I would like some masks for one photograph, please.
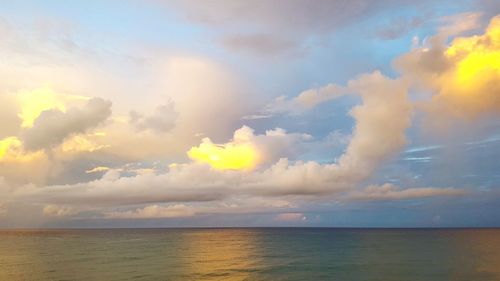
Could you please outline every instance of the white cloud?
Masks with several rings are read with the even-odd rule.
[[[124,211],[104,212],[105,218],[112,219],[138,219],[161,218],[168,218],[187,217],[195,215],[194,209],[182,204],[175,204],[177,205],[165,206],[153,205],[147,206],[143,208],[138,208],[134,210]]]
[[[250,143],[262,155],[258,167],[252,171],[219,171],[198,163],[178,164],[167,171],[160,169],[138,168],[132,177],[123,171],[109,170],[101,179],[75,184],[25,185],[8,192],[19,202],[47,204],[47,215],[69,215],[73,211],[67,206],[113,207],[170,202],[228,201],[238,196],[256,197],[294,195],[313,195],[334,194],[351,191],[372,175],[386,161],[397,154],[406,144],[405,130],[411,125],[412,107],[407,97],[407,85],[399,79],[392,80],[377,72],[361,76],[349,82],[346,87],[329,84],[324,87],[307,90],[292,99],[282,98],[269,108],[268,112],[298,112],[349,93],[361,96],[363,102],[351,110],[351,116],[355,119],[356,124],[344,154],[334,164],[321,164],[314,161],[294,161],[300,153],[298,148],[311,137],[305,134],[289,133],[281,129],[270,130],[258,135],[251,128],[244,126],[234,132],[233,139],[221,144],[211,143],[222,148],[240,142]],[[103,146],[101,155],[115,159],[131,159],[140,161],[152,157],[164,159],[176,153],[183,153],[198,141],[197,133],[202,133],[214,140],[229,139],[233,130],[241,125],[241,118],[250,112],[252,100],[242,83],[221,65],[201,58],[185,57],[176,57],[154,65],[158,80],[162,81],[159,88],[172,102],[158,107],[150,114],[135,114],[132,127],[126,122],[115,121],[105,127],[107,133],[102,140],[111,144],[108,148]],[[76,134],[85,132],[102,123],[110,114],[110,103],[100,99],[92,99],[84,109],[73,108],[65,112],[53,109],[43,112],[36,120],[32,128],[25,129],[22,137],[27,149],[34,150],[56,146]],[[367,191],[373,199],[383,196],[395,199],[445,192],[426,189],[412,189],[400,190],[393,187],[382,189],[372,188]],[[140,209],[122,212],[121,216],[166,216],[174,210],[158,205],[153,205]],[[82,172],[88,174],[107,171],[90,160],[93,168],[85,167]],[[170,132],[175,138],[160,139],[146,131]],[[236,40],[238,46],[262,43],[261,37],[251,42]],[[279,20],[267,18],[272,26],[280,26]],[[267,47],[280,49],[284,46],[268,42]],[[251,119],[270,116],[266,114],[246,118]],[[56,76],[53,71],[40,77]],[[45,174],[54,173],[54,169],[48,169]],[[293,202],[289,205],[281,202],[279,206],[292,206]],[[116,216],[121,214],[110,212]]]
[[[350,113],[355,119],[356,123],[351,140],[344,155],[339,158],[339,167],[343,172],[343,176],[350,176],[360,179],[364,179],[371,174],[385,161],[396,155],[407,144],[406,129],[411,126],[412,106],[408,98],[408,87],[404,81],[388,79],[379,72],[360,76],[356,79],[349,81],[349,88],[359,94],[362,98],[362,104],[354,107]]]
[[[347,195],[347,198],[353,200],[394,200],[409,199],[430,197],[443,196],[457,196],[464,195],[465,191],[460,189],[450,188],[439,188],[427,187],[411,188],[403,189],[391,184],[387,183],[379,186],[375,185],[368,186],[364,189],[360,191],[353,192]]]
[[[284,213],[277,215],[275,218],[276,221],[285,222],[295,222],[306,221],[307,219],[307,217],[302,213]]]
[[[285,96],[281,96],[277,98],[271,103],[265,106],[263,110],[264,113],[269,114],[283,113],[298,114],[315,107],[316,106],[327,101],[335,99],[349,93],[348,89],[339,86],[334,84],[329,84],[319,88],[314,88],[303,91],[297,96],[291,99]]]
[[[95,173],[106,172],[111,169],[109,167],[101,166],[97,166],[99,167],[95,167],[91,169],[85,171],[85,173]]]
[[[75,211],[72,207],[66,206],[61,206],[50,204],[46,205],[43,209],[43,214],[44,216],[61,217],[65,217],[73,215]]]

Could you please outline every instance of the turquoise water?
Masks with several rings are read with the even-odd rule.
[[[263,228],[231,229],[126,229],[104,230],[6,230],[0,231],[0,280],[343,280],[378,280],[385,281],[426,280],[500,280],[500,229],[464,229],[434,230],[388,229],[384,230],[368,229],[285,228],[275,229]]]

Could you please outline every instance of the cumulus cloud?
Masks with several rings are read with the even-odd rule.
[[[390,79],[384,76],[379,71],[374,73],[362,75],[348,82],[347,88],[331,84],[317,90],[310,90],[303,92],[296,98],[289,100],[291,104],[297,104],[313,106],[319,103],[339,96],[346,93],[358,95],[362,97],[362,104],[353,108],[350,113],[356,122],[351,139],[346,150],[337,163],[328,167],[331,171],[332,178],[355,179],[363,179],[372,173],[381,163],[395,155],[406,143],[405,130],[411,125],[412,107],[407,95],[408,89],[407,83],[399,79]]]
[[[132,129],[172,132],[180,146],[192,147],[192,140],[199,141],[195,134],[201,133],[210,136],[189,151],[194,163],[172,165],[168,171],[159,169],[131,175],[121,171],[96,167],[92,169],[84,168],[89,173],[106,172],[100,179],[76,184],[54,184],[38,187],[28,185],[17,188],[11,193],[18,201],[47,204],[47,215],[70,214],[65,208],[71,205],[98,207],[127,206],[141,204],[157,204],[131,210],[106,212],[108,217],[123,218],[168,217],[177,212],[173,206],[162,207],[161,203],[213,201],[221,202],[237,196],[255,197],[333,194],[350,191],[371,176],[383,163],[397,154],[406,143],[405,130],[410,126],[412,107],[407,95],[408,87],[404,79],[389,79],[378,72],[362,75],[350,81],[345,87],[332,84],[305,91],[293,99],[282,98],[267,112],[296,112],[314,107],[321,103],[347,94],[360,96],[363,101],[350,112],[356,123],[345,152],[333,164],[323,164],[313,161],[295,161],[299,146],[310,139],[309,135],[289,133],[281,129],[270,130],[262,134],[257,134],[250,128],[245,126],[233,132],[242,116],[249,112],[249,102],[241,100],[242,88],[228,72],[219,65],[202,59],[190,58],[174,58],[162,66],[161,78],[165,83],[162,89],[173,102],[158,107],[150,114],[131,113],[131,123],[123,122],[123,126],[133,125]],[[33,127],[25,128],[22,137],[27,149],[34,150],[56,146],[76,134],[86,132],[106,119],[110,113],[110,103],[94,98],[85,107],[66,110],[52,108],[44,111],[33,121]],[[113,146],[124,151],[139,149],[150,149],[153,154],[160,146],[169,147],[168,141],[158,141],[154,147],[139,137],[136,142],[122,142],[126,137],[135,138],[131,132],[123,129],[125,133],[108,138],[113,141]],[[370,188],[366,191],[375,199],[380,193],[389,198],[397,199],[431,193],[426,189],[400,190],[394,187],[382,189]],[[238,171],[239,166],[226,169],[215,164],[225,158],[241,160],[246,151],[251,151],[250,168]],[[439,64],[435,68],[437,72],[450,67],[446,63],[443,69]],[[248,42],[236,42],[242,49]],[[211,140],[225,139],[230,141],[218,143]],[[428,63],[437,63],[432,58]],[[281,52],[280,46],[275,52]]]
[[[111,115],[111,102],[98,98],[93,98],[82,108],[71,108],[65,112],[58,110],[51,110],[43,111],[35,120],[32,127],[26,128],[23,132],[23,139],[24,147],[28,150],[35,150],[51,148],[63,142],[69,136],[80,133],[84,133],[100,124]]]
[[[394,200],[409,199],[430,197],[441,196],[457,196],[464,195],[466,191],[462,190],[453,188],[440,188],[426,187],[412,188],[402,189],[392,184],[387,183],[379,186],[375,185],[371,185],[360,191],[353,192],[347,195],[347,198],[353,200]]]
[[[414,49],[396,60],[395,65],[402,73],[404,77],[413,82],[416,87],[430,90],[433,94],[429,101],[423,101],[421,107],[435,117],[474,118],[486,114],[500,112],[500,16],[494,17],[483,34],[465,37],[455,37],[448,45],[445,41],[448,37],[477,27],[477,14],[462,14],[454,17],[451,21],[456,24],[441,28],[439,34],[429,39],[429,44]]]
[[[209,164],[216,169],[236,169],[251,170],[263,164],[267,164],[272,163],[283,157],[292,158],[300,151],[301,143],[312,138],[311,136],[306,134],[288,133],[283,129],[279,128],[267,131],[262,135],[255,135],[254,130],[246,126],[244,126],[234,132],[233,138],[230,142],[222,144],[215,144],[208,138],[204,138],[199,146],[191,148],[188,152],[189,157],[194,160]]]
[[[408,98],[408,86],[403,80],[394,80],[384,77],[379,71],[374,73],[361,76],[357,79],[349,81],[349,88],[362,96],[363,103],[353,108],[350,113],[355,118],[356,123],[351,140],[344,155],[339,159],[339,165],[344,175],[349,175],[358,178],[364,178],[371,174],[379,165],[399,152],[407,144],[406,129],[411,126],[412,106]]]
[[[143,208],[138,208],[134,210],[125,211],[121,211],[108,212],[104,213],[105,218],[114,219],[139,219],[162,218],[168,218],[187,217],[195,215],[194,209],[185,205],[181,204],[175,204],[177,205],[165,206],[153,205],[147,206]]]
[[[54,185],[43,187],[37,187],[30,185],[18,187],[11,194],[19,199],[34,202],[44,202],[59,205],[67,205],[114,206],[140,204],[159,202],[190,202],[211,201],[224,198],[231,183],[231,176],[222,181],[224,175],[216,173],[204,165],[188,165],[181,168],[172,168],[168,173],[160,174],[143,174],[127,177],[117,170],[109,170],[100,179],[83,183],[63,185]]]
[[[444,17],[440,20],[442,24],[437,34],[424,41],[424,43],[416,42],[416,46],[409,52],[396,59],[394,63],[396,69],[400,71],[402,75],[401,79],[405,80],[418,90],[431,91],[432,95],[431,100],[418,102],[419,108],[431,113],[435,117],[447,117],[473,118],[485,114],[498,112],[500,106],[499,97],[500,74],[499,67],[500,46],[499,45],[500,16],[492,18],[488,26],[483,34],[464,37],[456,37],[465,32],[469,32],[480,27],[481,13],[464,13],[456,15]],[[285,113],[298,113],[347,93],[351,90],[333,84],[329,84],[321,88],[308,90],[293,98],[282,96],[266,106],[264,112]],[[448,44],[449,37],[455,38]]]
[[[500,64],[500,47],[499,43],[500,16],[493,17],[483,34],[461,37],[461,34],[475,30],[480,26],[481,13],[464,13],[440,18],[441,25],[436,35],[427,39],[422,43],[417,39],[412,50],[396,59],[394,63],[395,68],[401,72],[401,76],[398,80],[406,81],[410,87],[420,93],[431,93],[430,98],[424,94],[414,103],[417,109],[422,110],[426,113],[427,124],[441,128],[450,122],[450,118],[474,120],[481,116],[498,113],[500,108]],[[322,103],[353,91],[352,87],[341,87],[333,84],[329,84],[321,88],[308,90],[293,98],[282,96],[266,106],[263,112],[296,114]],[[454,39],[449,43],[449,37]]]
[[[150,129],[156,132],[163,133],[169,132],[175,125],[175,121],[179,113],[175,112],[174,103],[170,101],[164,105],[161,105],[155,108],[154,112],[151,115],[145,116],[135,111],[130,111],[130,123],[135,126],[139,130],[146,130]]]
[[[170,218],[182,218],[201,215],[228,214],[244,214],[255,213],[264,214],[275,213],[278,211],[297,209],[297,205],[289,201],[277,198],[253,196],[233,196],[233,197],[212,202],[206,202],[175,204],[168,205],[162,204],[156,204],[137,207],[136,205],[120,207],[112,206],[108,206],[95,208],[81,207],[74,208],[63,216],[71,216],[81,218],[86,216],[85,212],[95,214],[99,212],[98,218],[111,219],[147,219]],[[51,205],[55,213],[60,209],[65,207]],[[58,217],[54,213],[53,217]],[[44,216],[52,216],[46,214]]]
[[[345,153],[334,164],[320,164],[314,161],[292,161],[286,158],[282,158],[270,166],[265,165],[260,169],[250,172],[231,169],[216,169],[204,163],[214,164],[207,160],[185,164],[171,165],[169,171],[162,173],[140,174],[129,177],[123,176],[120,171],[110,170],[100,179],[90,182],[71,185],[57,185],[35,188],[28,186],[17,190],[15,196],[21,200],[63,205],[72,204],[103,206],[113,206],[168,202],[189,202],[222,200],[235,195],[263,196],[330,194],[350,190],[360,182],[367,179],[382,163],[396,154],[406,144],[405,131],[410,124],[411,107],[407,98],[406,84],[401,81],[389,79],[378,72],[363,75],[349,82],[349,88],[360,95],[363,102],[350,112],[357,122],[353,134]],[[309,136],[301,134],[289,134],[281,129],[271,130],[262,135],[257,135],[247,126],[236,131],[231,142],[219,146],[207,141],[194,149],[198,152],[205,152],[213,149],[219,152],[206,155],[205,160],[211,157],[226,157],[225,153],[236,153],[235,160],[239,157],[240,150],[230,151],[241,145],[249,145],[264,157],[268,162],[273,163],[277,157],[290,156],[290,149],[307,140]]]
[[[206,59],[189,57],[171,57],[167,61],[159,59],[154,66],[155,89],[163,94],[161,100],[170,100],[148,113],[144,110],[145,106],[136,101],[138,114],[132,125],[125,114],[131,109],[127,96],[130,92],[123,92],[124,99],[120,99],[112,117],[105,122],[97,122],[99,118],[104,121],[107,109],[94,106],[92,111],[87,97],[59,93],[58,89],[66,87],[33,87],[34,90],[17,90],[25,87],[16,86],[12,94],[0,95],[0,101],[4,97],[13,103],[5,103],[5,120],[13,121],[3,127],[6,138],[0,139],[0,161],[1,175],[16,184],[33,182],[39,185],[83,182],[96,178],[100,173],[84,173],[97,166],[107,166],[118,167],[127,163],[147,160],[153,162],[186,161],[186,150],[199,143],[198,132],[216,139],[227,139],[241,123],[241,117],[247,113],[253,98],[244,98],[251,96],[245,94],[246,89],[231,72],[221,65]],[[69,90],[59,92],[72,93],[85,92],[85,88],[78,87],[72,84]],[[105,85],[93,80],[86,80],[85,85]],[[29,79],[11,79],[17,81],[32,80],[32,74]],[[47,76],[62,77],[51,72]],[[162,135],[151,132],[170,133]],[[59,80],[70,81],[65,77]]]

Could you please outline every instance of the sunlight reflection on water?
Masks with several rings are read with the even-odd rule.
[[[398,280],[500,280],[500,229],[464,230],[384,230],[350,229],[311,229],[154,229],[18,231],[0,231],[0,280],[379,280],[383,281]]]

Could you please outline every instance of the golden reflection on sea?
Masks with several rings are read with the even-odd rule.
[[[498,229],[477,229],[473,230],[465,230],[461,233],[457,233],[454,241],[457,248],[468,249],[468,252],[462,253],[457,258],[463,260],[464,265],[467,263],[473,266],[473,270],[485,278],[492,280],[500,280],[500,238]],[[474,260],[474,263],[471,263],[470,260]]]
[[[226,280],[230,281],[243,280],[247,280],[258,267],[261,261],[260,252],[261,252],[259,238],[256,232],[252,230],[247,230],[232,229],[230,230],[217,231],[211,230],[201,230],[193,232],[188,232],[183,235],[181,250],[183,254],[182,262],[185,264],[186,271],[184,275],[188,278],[208,280]]]

